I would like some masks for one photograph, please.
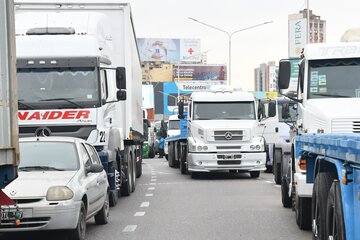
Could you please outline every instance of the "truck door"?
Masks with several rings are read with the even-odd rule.
[[[271,100],[265,99],[266,100],[261,100],[259,104],[259,109],[261,109],[259,119],[259,125],[258,130],[259,135],[264,137],[266,141],[267,144],[276,143],[278,143],[279,139],[279,129],[278,108],[275,100]]]

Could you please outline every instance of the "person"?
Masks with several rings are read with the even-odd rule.
[[[218,72],[218,75],[217,80],[225,80],[225,73],[224,66],[221,66]]]
[[[163,158],[164,154],[164,150],[165,140],[162,136],[160,136],[159,143],[159,158]]]

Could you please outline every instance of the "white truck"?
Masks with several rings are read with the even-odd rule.
[[[14,5],[12,0],[1,0],[0,3],[0,82],[0,207],[4,205],[14,205],[15,203],[1,190],[8,184],[17,177],[17,167],[19,163],[18,125],[17,122],[17,110],[16,75],[16,61],[14,21]],[[3,213],[1,209],[0,216],[0,223],[3,215]]]
[[[110,205],[114,206],[120,193],[126,196],[135,190],[136,177],[142,174],[142,160],[143,128],[141,87],[142,83],[141,67],[131,13],[130,5],[116,0],[101,1],[73,0],[62,1],[54,0],[16,0],[17,75],[18,81],[19,111],[18,115],[20,136],[24,137],[37,135],[68,136],[79,137],[94,145],[107,172],[111,190],[110,197]]]
[[[176,136],[176,135],[180,135],[180,119],[178,118],[178,114],[173,114],[175,115],[170,115],[168,120],[167,137]],[[168,142],[165,142],[164,149],[164,151],[166,159],[168,159]]]
[[[321,165],[314,171],[307,172],[306,161],[300,158],[294,158],[300,155],[294,145],[294,137],[303,133],[352,133],[356,134],[360,133],[360,83],[358,79],[360,75],[360,43],[350,42],[352,43],[323,44],[310,44],[305,47],[299,67],[298,87],[297,97],[292,99],[298,102],[297,113],[298,116],[292,132],[292,157],[287,161],[283,161],[281,189],[282,199],[284,207],[293,207],[296,213],[296,222],[301,229],[308,229],[313,228],[315,239],[319,239],[318,228],[319,220],[316,211],[317,198],[312,199],[313,191],[313,184],[307,182],[307,178],[312,178],[318,171],[331,170],[331,166],[326,164]],[[279,71],[279,89],[287,89],[289,85],[291,68],[289,60],[281,60]],[[323,189],[323,198],[327,196],[329,189]],[[289,112],[288,108],[283,111]]]
[[[250,172],[251,178],[256,178],[260,176],[260,171],[265,170],[265,162],[266,158],[264,138],[258,134],[258,130],[257,102],[251,93],[237,91],[225,86],[214,88],[209,92],[193,92],[188,103],[187,120],[187,134],[182,134],[177,137],[168,138],[169,148],[176,153],[169,153],[169,162],[171,156],[180,163],[181,172],[184,173],[184,167],[188,170],[193,178],[196,178],[200,173],[218,171],[239,171]],[[184,104],[179,104],[179,115],[182,116],[184,112]]]

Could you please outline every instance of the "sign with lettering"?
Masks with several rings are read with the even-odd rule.
[[[289,50],[289,58],[296,58],[300,57],[301,53],[307,42],[307,20],[304,18],[300,19],[297,19],[289,20],[288,24],[289,30],[289,38],[288,36],[289,44],[288,42]]]

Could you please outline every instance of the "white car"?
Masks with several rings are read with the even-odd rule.
[[[22,231],[67,229],[70,239],[80,240],[85,239],[86,227],[86,221],[94,215],[96,224],[107,224],[109,217],[109,186],[106,173],[102,165],[95,148],[81,139],[66,137],[39,137],[20,139],[20,161],[18,177],[3,190],[15,202],[17,206],[1,206],[1,215],[0,232],[17,232]]]

